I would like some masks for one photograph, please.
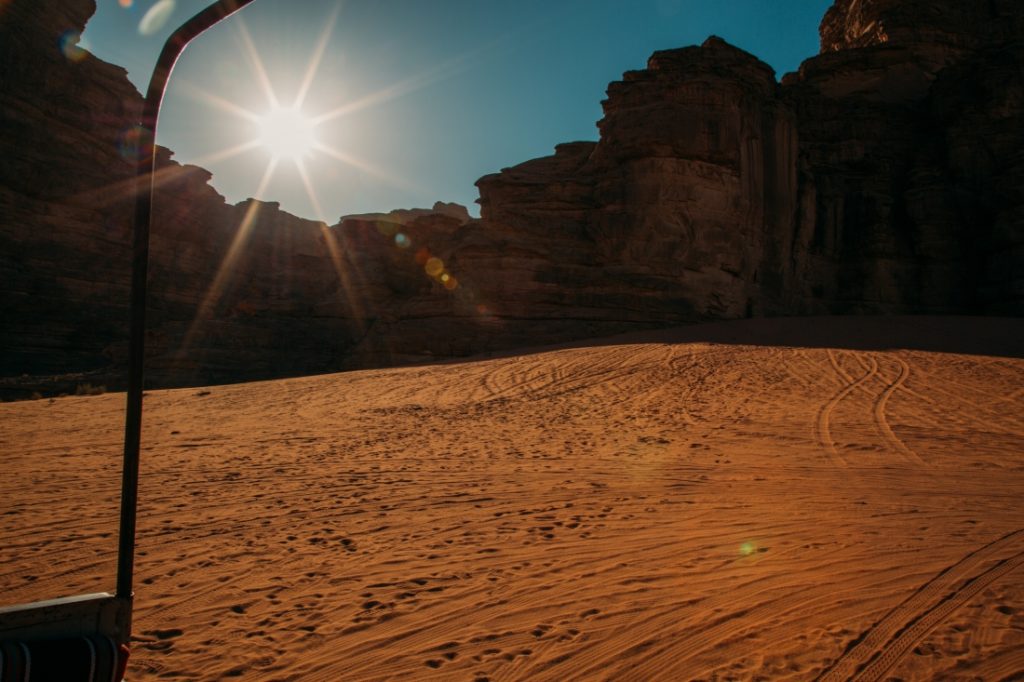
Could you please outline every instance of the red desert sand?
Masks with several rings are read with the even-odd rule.
[[[913,318],[825,318],[721,323],[469,361],[197,389],[151,391],[146,397],[134,645],[129,679],[394,680],[975,679],[1022,679],[1024,671],[1024,320]],[[0,405],[2,587],[7,604],[112,588],[123,394]]]

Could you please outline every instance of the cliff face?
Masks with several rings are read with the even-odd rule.
[[[529,162],[480,180],[483,229],[530,244],[537,260],[536,278],[562,276],[562,303],[574,316],[609,317],[624,321],[660,324],[753,314],[761,310],[761,261],[773,234],[791,224],[794,207],[796,141],[794,116],[776,99],[773,71],[754,57],[713,37],[702,46],[654,53],[644,71],[630,72],[609,87],[598,144],[578,143],[559,147],[554,157]]]
[[[577,245],[563,251],[592,254],[606,284],[618,276],[617,291],[627,308],[649,311],[645,320],[676,321],[763,314],[927,312],[1021,314],[1024,310],[1021,148],[1024,137],[1020,58],[1024,27],[1024,5],[1008,2],[974,3],[879,0],[838,0],[821,24],[822,52],[777,85],[769,67],[713,37],[701,47],[655,53],[644,71],[630,73],[609,87],[599,143],[560,148],[553,158],[529,162],[479,181],[485,229],[523,234],[535,245],[578,233]],[[560,256],[535,270],[564,269]]]
[[[843,312],[1024,313],[1024,5],[1009,1],[837,0],[821,24],[822,52],[778,84],[768,65],[715,37],[701,46],[654,53],[645,68],[609,85],[598,141],[560,144],[552,154],[479,179],[482,219],[473,221],[457,206],[350,217],[334,227],[303,220],[254,200],[231,206],[209,185],[209,172],[172,161],[168,150],[160,150],[151,271],[148,377],[156,385],[204,383],[417,361],[707,319],[755,315]],[[95,9],[93,0],[13,0],[0,12],[0,154],[0,301],[6,318],[0,333],[8,396],[38,386],[68,386],[40,376],[85,371],[116,386],[125,353],[134,124],[142,102],[122,70],[75,48],[73,37]]]
[[[890,0],[840,0],[828,11],[821,27],[822,54],[805,62],[798,73],[784,77],[780,97],[797,114],[800,139],[798,224],[792,274],[781,298],[779,311],[803,310],[806,301],[834,312],[952,312],[1021,314],[1024,310],[1021,281],[1021,214],[1019,158],[1024,139],[1020,55],[1024,26],[1024,8],[1018,3],[897,2]]]
[[[886,44],[910,48],[919,53],[942,56],[935,64],[949,63],[973,50],[1020,39],[1024,23],[1018,3],[1013,0],[987,0],[975,2],[925,2],[920,0],[837,0],[823,18],[820,28],[821,52],[825,53]]]
[[[123,70],[98,60],[77,48],[74,39],[96,8],[93,1],[42,0],[38,2],[8,2],[0,13],[0,154],[0,217],[0,303],[5,321],[0,327],[0,373],[4,376],[94,369],[110,364],[102,349],[126,330],[126,318],[121,312],[128,295],[128,226],[123,218],[132,209],[122,192],[133,166],[119,153],[142,102]]]

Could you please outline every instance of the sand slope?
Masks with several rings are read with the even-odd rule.
[[[744,321],[471,362],[148,394],[146,405],[134,654],[130,679],[376,680],[381,679],[529,680],[772,679],[1020,679],[1024,674],[1024,374],[1022,321],[878,320]],[[0,405],[0,539],[0,582],[7,603],[112,587],[122,395]]]

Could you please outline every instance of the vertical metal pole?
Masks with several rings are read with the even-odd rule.
[[[150,231],[155,173],[156,153],[155,138],[160,106],[169,77],[180,54],[191,40],[218,22],[249,4],[253,0],[221,0],[195,16],[174,32],[164,45],[150,82],[143,110],[140,129],[139,158],[136,174],[136,189],[133,231],[133,250],[130,313],[130,339],[128,365],[128,384],[125,427],[116,596],[123,599],[132,598],[136,526],[144,370],[146,297]]]

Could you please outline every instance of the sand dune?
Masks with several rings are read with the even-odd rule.
[[[905,318],[763,321],[717,324],[474,361],[149,394],[146,401],[135,632],[130,679],[382,680],[393,679],[518,680],[851,679],[1022,679],[1024,668],[1024,321]],[[0,581],[7,603],[112,587],[122,395],[104,395],[0,405],[0,538]]]

